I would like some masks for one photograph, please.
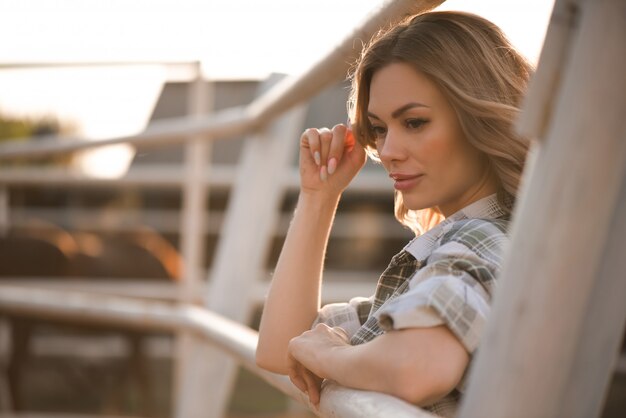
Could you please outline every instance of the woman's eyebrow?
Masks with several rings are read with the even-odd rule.
[[[396,110],[391,114],[392,118],[397,118],[402,115],[406,111],[416,107],[423,107],[428,108],[430,107],[426,105],[418,102],[411,102],[402,106]],[[381,118],[370,112],[368,112],[368,116],[379,120],[383,120]]]
[[[417,107],[424,107],[428,108],[429,106],[426,105],[421,103],[415,102],[411,102],[402,106],[393,112],[392,112],[391,116],[394,118],[397,118],[403,113],[410,109]]]

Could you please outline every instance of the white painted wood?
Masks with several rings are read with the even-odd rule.
[[[624,251],[626,247],[626,170],[625,170],[619,195],[619,200],[612,215],[607,239],[603,249],[594,285],[588,297],[588,307],[581,321],[579,335],[572,361],[572,366],[566,379],[567,385],[561,402],[562,408],[561,416],[571,418],[591,418],[600,416],[613,373],[618,371],[620,352],[626,318],[626,259]],[[626,141],[626,133],[621,139]]]
[[[179,286],[179,301],[184,304],[192,303],[201,284],[204,260],[204,225],[206,221],[206,202],[208,195],[206,184],[201,178],[210,162],[209,156],[211,145],[210,139],[199,134],[186,144],[184,165],[186,173],[182,193],[183,198],[181,216],[181,249],[183,264],[183,276]],[[212,384],[210,372],[206,367],[206,357],[212,348],[198,336],[182,330],[177,336],[177,351],[173,389],[173,415],[178,418],[202,418],[207,416],[207,412],[213,405],[206,395],[206,388]],[[212,105],[214,94],[208,87],[213,85],[205,82],[199,62],[196,66],[196,78],[190,86],[188,107],[190,115],[199,119],[208,114]]]
[[[417,410],[415,406],[399,399],[395,403],[393,410],[389,408],[389,404],[387,401],[388,396],[381,393],[355,390],[346,388],[339,385],[332,381],[324,381],[323,390],[320,405],[320,416],[327,417],[380,418],[384,417],[403,418],[434,418],[437,416],[422,410]]]
[[[298,107],[284,115],[266,131],[247,140],[242,151],[238,172],[230,197],[210,276],[210,289],[206,297],[206,306],[210,310],[242,323],[247,323],[253,308],[251,289],[261,273],[279,216],[280,202],[285,189],[279,180],[287,173],[298,145],[306,112],[304,107]],[[228,399],[234,383],[236,364],[216,349],[210,356],[205,359],[206,365],[211,368],[211,382],[221,382],[212,386],[212,390],[204,396],[210,400],[211,411],[204,416],[218,418],[225,415]]]
[[[555,105],[545,142],[539,148],[532,172],[527,173],[527,183],[514,219],[511,250],[505,263],[488,326],[469,379],[469,389],[460,410],[460,417],[505,417],[562,418],[574,416],[594,417],[610,376],[608,363],[615,361],[610,355],[596,366],[594,362],[611,351],[623,328],[623,305],[623,260],[616,263],[612,250],[618,250],[623,259],[623,246],[607,251],[613,239],[623,245],[614,216],[618,215],[620,195],[626,170],[626,76],[626,3],[622,0],[584,1],[574,38],[569,64],[563,72],[559,97],[553,97]],[[602,299],[607,292],[618,292],[614,299]],[[594,381],[587,383],[573,382],[574,377]],[[592,392],[582,396],[583,389]]]
[[[204,262],[204,226],[207,222],[207,207],[208,189],[203,177],[210,165],[211,138],[202,135],[198,135],[186,144],[184,162],[185,173],[182,194],[182,204],[180,222],[181,240],[180,247],[184,262],[180,298],[182,302],[193,298],[195,290],[201,282]],[[196,78],[190,86],[188,104],[189,114],[199,119],[204,117],[212,110],[214,98],[213,84],[205,82],[199,62],[196,69]]]
[[[204,134],[219,137],[232,136],[250,129],[268,125],[270,119],[296,104],[307,99],[324,87],[344,76],[346,68],[359,51],[355,46],[352,36],[326,58],[304,75],[283,84],[272,93],[257,100],[244,110],[238,108],[230,109],[200,121],[192,119],[178,119],[154,124],[142,134],[87,142],[79,141],[41,141],[24,145],[12,144],[0,147],[0,159],[21,156],[31,156],[65,152],[98,146],[125,143],[140,145],[159,143],[174,143],[187,140],[187,136]],[[396,0],[385,3],[355,34],[358,39],[367,39],[382,26],[401,18],[409,12],[414,12],[435,6],[439,1]],[[233,291],[238,289],[222,277],[241,279],[241,275],[232,276],[228,273],[236,271],[225,262],[215,267],[215,277],[220,279],[212,284],[214,290],[207,298],[208,306],[216,306],[218,311],[225,311],[232,316],[245,316],[248,308],[244,298],[244,309],[234,309],[230,300],[227,304],[223,295],[236,295]],[[249,247],[254,251],[244,254],[262,259],[264,253],[265,233],[249,235],[250,241],[259,240]],[[223,361],[216,370],[223,370],[213,375],[214,380],[223,383],[227,391],[233,368]],[[177,409],[176,415],[180,417],[194,417],[202,411],[191,402],[189,406],[186,400],[180,403],[184,409]],[[190,271],[198,246],[192,243],[191,250],[186,251],[186,259],[193,261],[186,267]],[[235,212],[255,207],[258,200],[252,200],[253,205],[235,204]],[[228,241],[223,245],[225,255],[236,254],[232,249],[232,245]],[[232,257],[221,256],[217,260],[229,260],[232,264]],[[224,399],[223,394],[215,393],[215,399]],[[259,263],[251,262],[249,271],[255,270],[254,266]],[[266,157],[274,158],[281,148]],[[249,190],[256,192],[266,190],[262,187]],[[278,199],[267,199],[271,206]],[[191,194],[197,197],[199,188]],[[258,172],[248,173],[258,177]],[[229,347],[234,351],[238,347]],[[295,396],[303,397],[298,392]],[[195,385],[200,381],[194,379]],[[198,399],[192,396],[188,399]],[[335,414],[330,410],[329,415]]]
[[[97,295],[86,293],[36,289],[0,284],[0,312],[23,316],[45,317],[49,319],[78,323],[105,324],[147,330],[177,332],[186,329],[211,342],[235,358],[246,368],[289,396],[311,408],[306,398],[286,377],[270,373],[257,367],[255,363],[255,352],[258,336],[256,332],[236,322],[196,306],[179,306],[174,304],[159,302],[148,302],[135,299]],[[434,416],[392,396],[343,388],[327,382],[324,387],[320,411],[315,411],[319,416],[348,418],[401,417],[429,418]]]
[[[431,8],[443,2],[443,0],[390,0],[385,2],[349,36],[308,71],[282,83],[256,100],[245,108],[229,108],[199,120],[192,118],[174,118],[152,123],[143,133],[132,135],[86,141],[78,138],[66,138],[60,142],[57,137],[40,138],[36,141],[4,144],[0,146],[0,160],[63,153],[95,147],[124,143],[135,145],[173,144],[187,141],[190,135],[197,135],[201,134],[217,138],[233,137],[267,125],[274,118],[298,103],[308,100],[324,88],[344,78],[348,68],[360,53],[361,42],[354,42],[368,39],[381,28],[401,19],[407,15]]]
[[[100,62],[92,61],[76,61],[20,62],[11,61],[13,62],[0,62],[0,70],[30,70],[34,71],[52,69],[100,69],[126,67],[142,67],[144,68],[155,67],[159,69],[163,75],[164,82],[169,83],[179,82],[179,83],[192,81],[196,76],[196,69],[197,61],[104,61]]]
[[[252,128],[252,121],[247,115],[244,107],[235,107],[220,111],[201,119],[189,117],[169,118],[152,122],[143,132],[137,134],[92,140],[85,140],[81,138],[59,138],[55,136],[43,136],[36,140],[9,141],[5,144],[0,145],[0,160],[8,160],[23,157],[34,157],[46,155],[59,154],[109,145],[125,143],[137,146],[154,145],[169,145],[185,143],[192,137],[196,135],[204,135],[216,138],[231,138],[247,131]]]
[[[54,167],[34,168],[19,167],[8,169],[0,168],[0,181],[10,186],[39,186],[44,185],[70,187],[113,188],[119,189],[140,187],[148,189],[179,189],[183,183],[184,171],[179,165],[169,164],[151,164],[146,166],[132,167],[126,175],[117,179],[93,178],[63,169]],[[345,193],[362,192],[393,195],[393,185],[383,169],[366,170],[360,172],[347,189]],[[231,187],[236,176],[236,166],[224,164],[212,164],[210,169],[201,174],[201,179],[214,190],[226,190]],[[297,168],[293,167],[282,179],[276,179],[291,191],[299,189],[299,176]]]
[[[256,126],[265,124],[285,110],[308,99],[318,92],[339,80],[345,78],[348,71],[355,60],[360,54],[361,46],[383,27],[387,27],[401,20],[409,15],[431,9],[442,3],[445,0],[389,0],[384,2],[370,14],[368,18],[340,43],[324,57],[315,64],[305,73],[298,77],[288,78],[249,105],[248,110]]]
[[[519,133],[526,137],[540,140],[545,137],[547,126],[554,109],[554,98],[558,95],[561,79],[560,74],[567,67],[574,33],[578,22],[578,15],[579,5],[584,0],[556,0],[553,10],[541,53],[537,70],[531,79],[523,113],[521,114],[517,124]]]
[[[257,333],[249,328],[236,322],[201,308],[191,305],[182,306],[177,304],[76,292],[38,289],[0,284],[0,312],[29,317],[44,317],[48,319],[83,324],[105,324],[145,330],[177,332],[184,330],[191,332],[216,345],[238,359],[242,365],[291,396],[299,397],[296,389],[286,378],[269,373],[257,368],[254,359],[254,353],[257,341]]]
[[[47,278],[29,278],[25,280],[21,278],[2,278],[2,284],[27,288],[74,291],[113,296],[118,296],[138,298],[145,300],[153,299],[163,301],[173,302],[177,300],[177,289],[178,285],[172,282],[163,282],[147,279],[128,278],[123,280],[111,278],[100,278],[74,277],[70,280],[57,277]],[[376,271],[363,272],[345,271],[331,271],[324,272],[325,282],[322,289],[322,302],[326,303],[346,301],[355,296],[370,296],[374,291],[376,284],[376,279],[380,273]],[[254,282],[249,291],[250,299],[255,309],[264,302],[270,283],[262,280],[270,275],[269,271],[262,273]],[[192,301],[196,304],[201,304],[209,287],[203,284]]]

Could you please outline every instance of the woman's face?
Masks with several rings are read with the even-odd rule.
[[[455,111],[439,89],[428,78],[406,63],[392,63],[377,71],[371,80],[368,112],[381,162],[395,183],[395,189],[402,194],[404,205],[411,210],[437,207],[446,217],[475,201],[496,192],[495,181],[487,173],[486,160],[481,158],[480,153],[469,144],[462,131]]]

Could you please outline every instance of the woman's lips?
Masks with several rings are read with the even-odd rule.
[[[408,190],[412,188],[420,182],[424,174],[397,174],[393,173],[389,176],[395,181],[394,188],[399,191],[404,191]]]

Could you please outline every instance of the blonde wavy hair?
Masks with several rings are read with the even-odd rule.
[[[516,134],[514,125],[533,68],[522,55],[517,52],[500,29],[490,21],[470,13],[442,11],[416,15],[389,29],[380,31],[364,49],[351,75],[352,87],[349,109],[355,135],[373,159],[378,160],[374,138],[367,114],[371,81],[374,73],[389,64],[398,62],[407,63],[434,82],[455,110],[463,132],[469,143],[485,156],[488,166],[498,181],[497,199],[509,214],[513,209],[529,145],[529,140]],[[401,194],[395,193],[395,215],[399,221],[419,234],[424,232],[442,220],[443,216],[435,207],[414,211],[404,207]]]

